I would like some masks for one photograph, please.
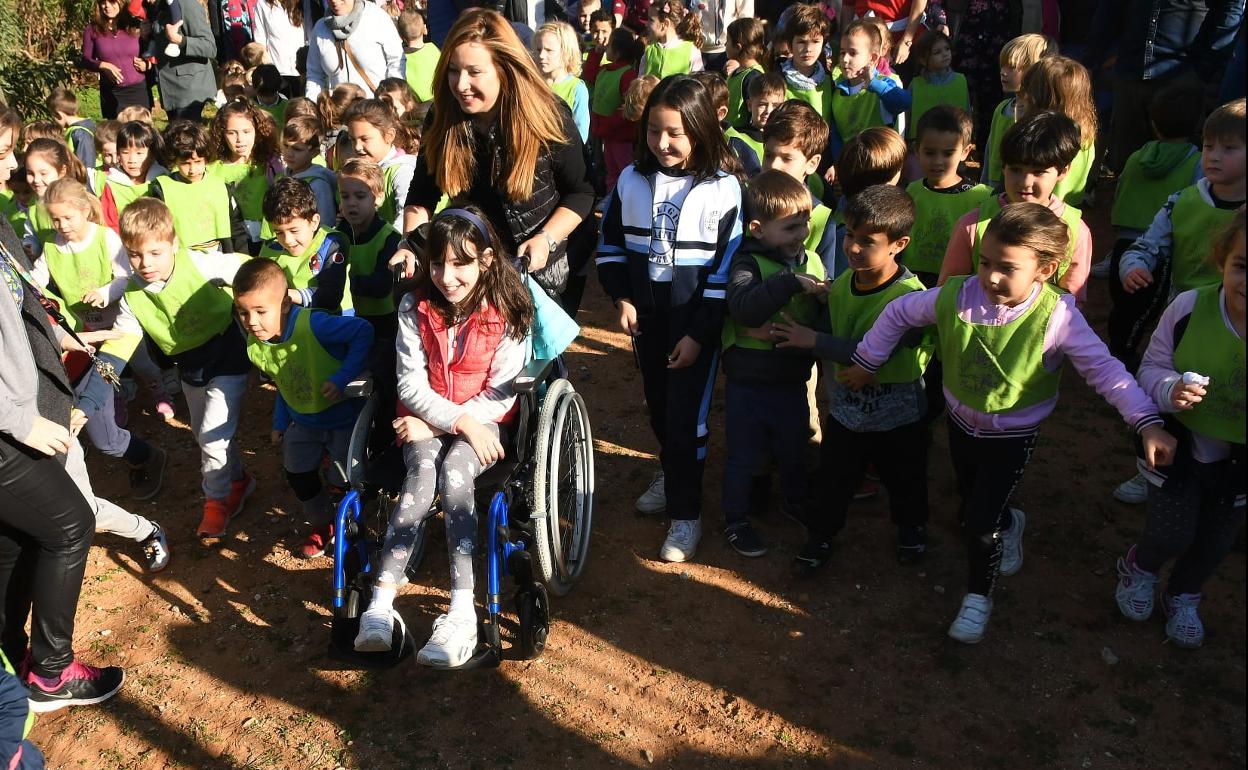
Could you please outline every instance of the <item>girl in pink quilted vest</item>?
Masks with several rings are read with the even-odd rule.
[[[390,650],[394,625],[393,600],[436,494],[440,497],[445,520],[451,578],[450,609],[434,622],[432,636],[417,656],[420,663],[441,669],[459,666],[471,656],[477,644],[473,562],[478,527],[474,492],[475,478],[505,455],[501,433],[517,403],[511,384],[527,359],[527,335],[534,313],[528,291],[502,251],[498,237],[478,208],[447,208],[431,223],[414,292],[403,297],[398,312],[397,363],[399,405],[395,427],[403,448],[407,475],[385,539],[372,600],[363,615],[354,648],[359,651]]]

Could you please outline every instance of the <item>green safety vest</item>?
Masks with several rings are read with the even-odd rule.
[[[728,128],[724,133],[725,139],[738,138],[754,151],[761,166],[764,152],[764,142],[760,140],[756,140],[743,131],[733,128]]]
[[[55,238],[56,234],[51,218],[44,204],[40,201],[35,201],[27,210],[27,217],[36,238],[41,244],[50,242]]]
[[[119,216],[131,202],[147,195],[150,189],[150,182],[145,182],[138,184],[132,184],[112,179],[107,179],[106,184],[107,189],[111,190]]]
[[[206,175],[198,182],[193,184],[175,179],[171,176],[163,176],[156,180],[172,216],[175,230],[181,243],[192,248],[220,241],[230,243],[232,238],[232,229],[230,220],[231,208],[229,193],[224,183],[217,177]]]
[[[222,332],[233,320],[233,298],[228,290],[208,283],[195,266],[184,247],[176,253],[173,273],[162,290],[155,293],[147,291],[132,279],[125,292],[126,302],[147,335],[166,355],[174,356],[202,345]]]
[[[820,258],[812,252],[806,250],[804,263],[791,267],[763,255],[755,254],[751,255],[759,268],[762,282],[782,271],[809,275],[819,280],[825,279],[825,270]],[[802,292],[793,296],[784,307],[771,318],[770,322],[782,322],[782,312],[797,323],[812,327],[819,310],[819,302],[811,295]],[[721,336],[722,346],[724,350],[734,345],[744,348],[759,350],[771,350],[775,347],[774,343],[743,334],[749,328],[735,321],[729,316],[726,320]]]
[[[257,170],[251,163],[226,163],[216,161],[208,165],[207,174],[219,180],[231,189],[243,219],[260,223],[260,239],[264,240],[272,237],[271,229],[263,217],[263,199],[269,187],[269,181],[264,170]]]
[[[631,68],[625,65],[616,68],[599,70],[592,93],[591,102],[591,111],[595,114],[602,116],[610,116],[615,114],[621,106],[623,101],[623,95],[621,89],[622,78]]]
[[[317,275],[312,272],[311,257],[319,251],[331,231],[321,226],[317,231],[313,239],[301,255],[293,255],[274,240],[266,241],[260,250],[259,257],[271,259],[281,267],[291,288],[300,289],[314,288],[317,284]]]
[[[674,47],[666,48],[660,43],[652,43],[646,46],[645,52],[646,66],[643,76],[653,75],[661,80],[671,75],[684,74],[689,74],[692,64],[692,54],[695,49],[693,43],[681,39]]]
[[[98,309],[81,302],[81,297],[89,291],[103,287],[113,280],[112,265],[112,255],[109,250],[104,226],[96,225],[91,241],[86,249],[78,253],[71,252],[58,245],[55,239],[44,243],[43,254],[51,279],[55,283],[57,296],[62,300],[62,308],[74,331],[81,331],[84,327],[84,317],[100,313]]]
[[[395,222],[402,205],[397,199],[397,192],[395,188],[395,180],[398,170],[403,164],[397,161],[404,156],[398,156],[394,161],[382,167],[384,198],[378,209],[378,216],[389,223]]]
[[[999,103],[993,113],[988,142],[989,150],[988,157],[987,180],[991,185],[998,185],[1003,183],[1003,165],[1000,155],[1001,142],[1004,135],[1016,121],[1015,97],[1009,97]],[[1013,108],[1013,116],[1006,113],[1007,108]]]
[[[879,97],[864,86],[857,93],[849,95],[833,87],[830,98],[830,106],[834,122],[834,128],[845,141],[870,128],[886,125],[881,116],[881,103]]]
[[[1053,190],[1053,196],[1068,204],[1077,206],[1081,204],[1083,200],[1087,183],[1097,156],[1095,143],[1086,147],[1082,147],[1074,159],[1066,176],[1058,181]]]
[[[977,185],[969,190],[954,194],[932,191],[925,184],[923,179],[917,179],[905,188],[915,203],[916,214],[911,233],[911,241],[902,256],[903,263],[913,272],[939,273],[947,247],[957,221],[963,216],[978,207],[982,208],[993,195],[991,188],[985,185]],[[974,262],[978,263],[978,251]]]
[[[88,170],[88,189],[97,197],[102,197],[105,188],[108,180],[107,171],[101,168],[97,168]]]
[[[1191,185],[1202,155],[1194,145],[1188,145],[1188,155],[1164,176],[1155,178],[1147,176],[1139,171],[1137,163],[1138,154],[1133,154],[1119,178],[1111,214],[1111,223],[1115,226],[1144,232],[1151,224],[1156,214],[1165,204],[1169,196]]]
[[[573,108],[577,85],[583,83],[580,78],[570,76],[550,86],[552,90],[569,108]]]
[[[333,357],[316,338],[311,327],[312,314],[325,311],[306,309],[294,309],[295,317],[293,328],[286,340],[279,342],[263,342],[248,333],[246,344],[247,356],[258,369],[274,381],[281,396],[294,411],[303,414],[319,413],[339,402],[324,398],[320,388],[341,368],[341,361]]]
[[[1172,232],[1172,294],[1221,282],[1221,273],[1209,259],[1211,239],[1228,224],[1236,212],[1232,209],[1220,209],[1206,202],[1197,185],[1190,185],[1181,191],[1171,212]]]
[[[818,112],[821,117],[827,120],[831,114],[832,91],[836,88],[833,77],[829,76],[814,89],[795,89],[791,83],[786,83],[785,99],[797,99],[806,103]]]
[[[976,279],[972,276],[958,276],[949,279],[939,291],[936,308],[939,356],[943,365],[943,384],[962,404],[981,412],[993,414],[1023,409],[1056,397],[1059,387],[1061,371],[1049,372],[1043,365],[1044,340],[1048,324],[1060,296],[1059,291],[1050,284],[1043,284],[1031,305],[1022,315],[1010,323],[998,326],[974,324],[962,320],[958,314],[957,298],[964,281]]]
[[[384,221],[375,236],[367,242],[349,245],[347,253],[349,276],[355,274],[367,275],[372,273],[376,267],[382,249],[388,237],[398,232],[388,223]],[[387,315],[396,312],[396,306],[392,295],[381,297],[370,297],[359,295],[352,290],[350,296],[352,305],[359,316],[372,317]]]
[[[916,76],[911,83],[912,104],[910,118],[907,127],[907,139],[917,139],[917,123],[925,113],[936,106],[949,105],[958,107],[969,113],[970,109],[969,89],[964,75],[955,72],[952,79],[940,85],[933,85],[922,75]]]
[[[810,233],[807,238],[805,244],[806,249],[813,252],[819,245],[826,231],[832,210],[822,203],[816,203],[811,212],[810,221]]]
[[[1051,280],[1052,284],[1056,286],[1068,271],[1080,231],[1081,211],[1070,205],[1066,205],[1060,219],[1068,226],[1068,245],[1065,259],[1062,260]],[[978,270],[981,246],[987,228],[991,220],[1001,209],[998,196],[992,195],[983,201],[979,207],[979,217],[976,227],[976,237],[972,252],[972,275]]]
[[[1209,377],[1206,395],[1193,408],[1176,412],[1175,416],[1184,425],[1195,433],[1236,444],[1245,444],[1245,341],[1228,328],[1223,318],[1220,285],[1209,285],[1197,289],[1197,296],[1186,329],[1173,354],[1174,366],[1178,372],[1194,371]]]
[[[895,281],[883,289],[864,294],[856,294],[853,289],[854,271],[848,270],[837,277],[830,288],[827,303],[831,334],[837,337],[860,341],[872,327],[883,310],[892,300],[915,291],[923,291],[926,287],[914,276]],[[911,348],[900,344],[885,363],[875,373],[875,381],[884,384],[897,384],[913,382],[921,377],[932,355],[934,344],[929,333],[918,347]],[[837,363],[834,368],[839,371],[845,367]]]
[[[412,90],[418,102],[428,102],[433,100],[433,83],[437,64],[440,57],[440,52],[437,46],[431,43],[427,43],[421,48],[404,54],[404,78]]]
[[[283,97],[279,97],[278,103],[271,105],[265,105],[255,101],[256,106],[270,115],[274,120],[279,136],[285,124],[285,115],[288,103],[288,100]]]
[[[763,68],[756,63],[748,67],[740,67],[726,80],[729,94],[728,120],[735,123],[741,115],[743,106],[748,95],[742,92],[746,77],[752,72],[763,73]]]
[[[94,145],[95,139],[94,133],[90,129],[82,125],[74,124],[67,127],[64,132],[65,140],[70,149],[76,153],[76,146],[74,138],[74,133],[85,134],[81,139]],[[102,161],[97,153],[94,168],[100,168]]]
[[[27,211],[17,200],[13,192],[7,189],[0,191],[0,214],[9,221],[17,235],[21,237],[25,230],[28,215]]]
[[[34,711],[28,708],[28,712],[25,721],[22,736],[24,740],[29,734],[35,720],[35,715]],[[11,675],[16,676],[16,672],[6,655],[0,650],[0,661],[3,665],[4,670]]]

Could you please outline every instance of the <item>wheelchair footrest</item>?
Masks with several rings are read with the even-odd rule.
[[[405,624],[399,616],[395,624],[391,650],[380,652],[359,652],[354,649],[355,639],[359,632],[360,620],[358,616],[353,618],[337,617],[332,618],[328,654],[329,658],[343,664],[345,668],[379,670],[391,668],[403,662],[412,655],[415,649],[414,641],[408,632]]]
[[[507,570],[517,586],[531,586],[535,581],[531,554],[526,550],[518,550],[511,553],[507,561]]]

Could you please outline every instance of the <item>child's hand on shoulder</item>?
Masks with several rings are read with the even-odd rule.
[[[337,385],[331,381],[326,381],[322,386],[320,392],[323,397],[330,401],[338,401],[341,397],[341,392]]]
[[[827,295],[829,287],[826,281],[818,279],[808,274],[800,273],[793,273],[799,282],[804,293],[821,297]]]
[[[81,301],[86,304],[96,308],[105,308],[108,304],[108,299],[100,289],[94,289],[87,292],[82,296]]]
[[[685,368],[695,363],[703,346],[691,337],[686,335],[680,339],[668,357],[668,369],[675,369]]]
[[[1122,284],[1125,291],[1130,294],[1145,288],[1152,284],[1154,280],[1152,273],[1148,270],[1141,267],[1131,269],[1122,280]]]
[[[1143,444],[1144,458],[1149,468],[1153,468],[1170,465],[1173,461],[1177,444],[1177,439],[1158,424],[1154,424],[1146,427],[1139,432]]]
[[[772,338],[778,348],[812,349],[815,345],[816,335],[815,330],[795,322],[786,314],[782,313],[783,321],[771,324]]]
[[[869,372],[858,364],[854,364],[842,370],[837,374],[837,379],[852,390],[856,391],[875,382],[875,377],[873,373]]]

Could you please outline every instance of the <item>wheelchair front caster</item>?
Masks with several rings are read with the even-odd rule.
[[[516,593],[515,602],[519,625],[519,651],[522,659],[533,659],[541,655],[544,649],[549,631],[550,615],[548,594],[545,586],[540,583],[534,583]]]

